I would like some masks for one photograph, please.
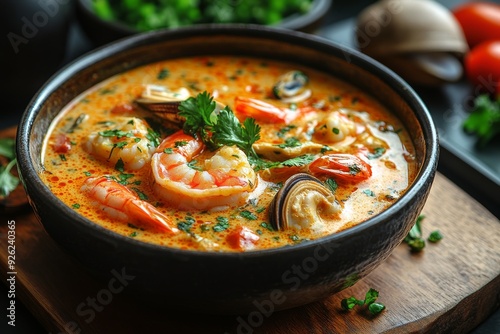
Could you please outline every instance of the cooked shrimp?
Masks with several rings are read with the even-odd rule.
[[[237,116],[243,118],[251,117],[258,121],[266,123],[283,123],[288,124],[300,116],[306,113],[315,111],[314,107],[307,106],[294,109],[282,107],[278,107],[274,105],[254,98],[236,97],[235,100],[235,111]]]
[[[90,134],[85,144],[85,148],[88,152],[105,160],[114,165],[121,159],[126,169],[136,170],[142,168],[150,159],[155,150],[155,144],[147,138],[149,133],[147,125],[143,120],[133,117],[117,117],[113,119],[113,126],[111,129],[108,125],[100,131],[97,131]]]
[[[135,193],[123,185],[105,176],[94,178],[88,178],[80,189],[94,200],[96,205],[100,207],[103,211],[111,217],[121,221],[136,221],[140,223],[144,223],[160,229],[160,230],[172,233],[177,233],[178,229],[174,227],[171,218],[165,215],[149,203],[138,198]]]
[[[203,161],[193,160],[197,155],[203,151],[204,145],[200,140],[184,133],[181,130],[164,139],[153,156],[151,164],[155,183],[155,190],[157,194],[173,206],[182,209],[197,209],[201,210],[240,205],[245,202],[257,183],[257,177],[250,165],[244,152],[235,147],[224,146],[217,150],[210,158]]]

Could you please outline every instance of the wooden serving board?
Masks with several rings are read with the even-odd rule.
[[[388,259],[372,273],[352,287],[318,302],[294,309],[278,312],[267,310],[239,316],[216,316],[169,312],[137,302],[121,291],[109,294],[109,282],[96,281],[71,257],[65,253],[50,239],[29,209],[22,212],[11,211],[0,214],[0,262],[3,283],[7,277],[7,221],[15,221],[16,270],[16,298],[26,306],[50,333],[288,333],[464,333],[469,332],[500,306],[500,221],[442,175],[438,173],[423,213],[426,217],[422,224],[424,237],[437,228],[444,234],[444,239],[436,244],[429,243],[421,253],[411,253],[405,244],[400,245]],[[353,295],[362,300],[368,288],[376,288],[380,293],[378,301],[386,305],[386,310],[376,317],[368,315],[364,310],[345,312],[340,309],[340,300]],[[93,300],[98,302],[93,309]]]

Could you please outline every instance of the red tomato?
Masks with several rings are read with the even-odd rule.
[[[53,146],[54,151],[58,153],[67,153],[70,151],[71,147],[71,142],[69,138],[66,135],[62,134],[57,134],[54,141]]]
[[[491,94],[495,92],[499,92],[500,72],[500,40],[495,41],[490,41],[484,42],[472,49],[466,56],[464,60],[465,68],[468,79],[475,85],[485,91]]]
[[[482,42],[490,40],[500,40],[500,5],[494,3],[480,2],[474,2],[472,3],[467,3],[458,7],[453,10],[454,15],[462,27],[467,41],[470,47],[472,48]]]
[[[261,238],[252,231],[246,227],[238,226],[234,231],[227,235],[226,240],[231,247],[238,250],[242,251],[247,250],[254,248],[255,243]]]

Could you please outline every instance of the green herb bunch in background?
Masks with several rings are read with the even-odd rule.
[[[145,31],[166,28],[171,28],[202,23],[248,23],[270,25],[278,23],[290,15],[308,12],[313,0],[93,0],[93,7],[97,15],[106,20],[120,21],[131,27],[141,31]]]

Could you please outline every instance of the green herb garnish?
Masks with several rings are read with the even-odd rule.
[[[248,220],[256,220],[257,218],[257,216],[253,213],[247,210],[244,210],[239,213],[240,216]]]
[[[228,227],[229,229],[229,222],[227,218],[225,217],[220,216],[216,218],[217,222],[214,226],[213,229],[215,232],[220,232],[226,230]]]
[[[367,159],[375,159],[380,157],[385,153],[386,149],[383,147],[376,147],[375,149],[374,147],[373,153],[368,153],[367,157],[369,158]]]
[[[356,305],[361,306],[366,305],[369,312],[373,315],[377,315],[385,309],[384,305],[376,302],[379,295],[378,291],[372,288],[370,288],[366,294],[364,300],[360,300],[352,296],[346,299],[342,299],[341,304],[342,309],[348,311],[353,309]]]
[[[290,137],[286,139],[285,138],[285,142],[281,144],[275,145],[278,146],[280,148],[289,148],[298,147],[302,145],[298,138],[294,137]]]
[[[329,178],[324,181],[324,182],[328,189],[333,193],[335,193],[338,187],[338,185],[336,181],[332,178]]]
[[[434,243],[439,241],[443,239],[443,235],[442,234],[439,230],[434,230],[436,231],[431,232],[427,240]]]
[[[484,94],[477,97],[474,101],[474,105],[471,111],[471,113],[464,122],[463,125],[464,130],[477,136],[478,140],[477,144],[479,147],[483,147],[500,133],[500,96],[495,100],[491,100],[488,95]]]
[[[180,103],[179,110],[179,115],[186,118],[183,128],[184,132],[197,137],[199,136],[209,147],[216,148],[225,145],[231,146],[235,145],[244,151],[247,156],[258,157],[252,146],[260,137],[260,127],[253,118],[247,118],[242,125],[228,106],[221,110],[217,114],[215,113],[216,103],[210,95],[205,91]]]
[[[19,178],[11,174],[11,170],[15,167],[17,163],[17,159],[15,157],[15,140],[10,138],[4,138],[0,140],[0,155],[8,159],[10,161],[4,166],[0,166],[0,198],[6,197],[18,186],[19,182]]]
[[[409,246],[412,252],[418,252],[425,248],[425,241],[422,237],[421,223],[425,216],[421,215],[419,215],[415,223],[404,240]]]

